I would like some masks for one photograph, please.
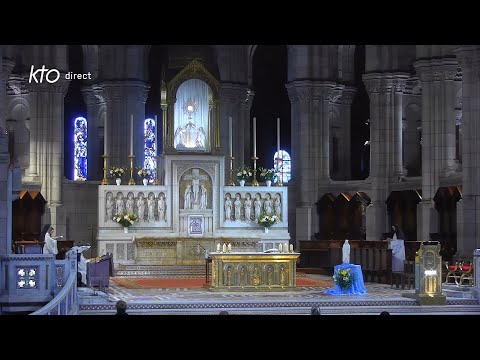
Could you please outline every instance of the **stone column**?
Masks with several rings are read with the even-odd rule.
[[[105,104],[103,97],[101,95],[101,89],[95,91],[94,86],[90,86],[82,89],[82,94],[87,107],[87,122],[88,126],[87,130],[88,136],[87,149],[88,159],[87,168],[88,180],[101,180],[103,177],[103,157],[102,159],[103,152],[102,141],[104,141],[104,133],[102,136],[100,130],[104,128],[104,119],[101,111]]]
[[[30,102],[32,115],[30,141],[30,156],[31,168],[26,180],[41,183],[41,193],[47,201],[47,205],[50,211],[50,222],[58,234],[65,234],[65,216],[61,210],[62,204],[62,185],[64,177],[64,97],[68,89],[69,81],[65,80],[65,75],[63,72],[56,83],[27,84],[30,94]]]
[[[221,151],[225,156],[225,178],[227,183],[229,179],[229,137],[228,120],[231,115],[232,119],[233,149],[234,163],[234,170],[243,164],[253,166],[251,158],[253,156],[250,138],[250,111],[254,95],[253,91],[250,91],[245,85],[241,85],[229,83],[222,83],[220,94],[220,133]]]
[[[5,85],[0,87],[0,131],[6,129],[6,115],[7,111],[6,104],[6,87],[12,71],[15,65],[15,61],[11,59],[7,58],[2,58],[1,51],[0,52],[0,65],[2,70],[2,74],[0,82]]]
[[[145,103],[148,95],[149,85],[141,81],[129,80],[123,81],[107,81],[98,85],[102,89],[106,107],[106,115],[108,119],[108,126],[107,128],[108,134],[103,135],[108,137],[108,148],[109,166],[130,166],[129,162],[131,133],[130,124],[131,115],[133,115],[134,122],[133,137],[133,155],[135,155],[134,166],[143,167],[144,157],[144,135]]]
[[[399,73],[369,73],[363,75],[363,80],[370,98],[370,172],[369,179],[371,183],[371,202],[366,211],[367,220],[366,233],[366,240],[380,240],[382,233],[387,232],[387,211],[385,202],[390,192],[389,185],[390,180],[396,179],[403,174],[402,161],[402,93],[406,83],[407,75]]]
[[[419,218],[417,229],[417,238],[424,241],[430,239],[430,233],[438,232],[438,214],[435,209],[433,199],[440,184],[440,176],[448,175],[455,170],[455,93],[454,81],[457,71],[457,61],[449,59],[440,59],[418,60],[414,65],[420,80],[422,88],[422,201],[418,204]]]
[[[310,240],[313,234],[318,231],[318,217],[313,208],[319,197],[319,185],[330,181],[329,156],[330,131],[329,114],[330,105],[342,94],[334,91],[336,84],[332,82],[300,80],[291,82],[286,85],[291,103],[292,125],[292,172],[297,189],[296,218],[296,240]]]
[[[10,159],[8,151],[8,138],[5,133],[6,125],[6,84],[9,74],[6,70],[8,70],[7,62],[3,57],[3,46],[0,46],[0,68],[2,71],[0,74],[0,254],[9,254],[11,251],[9,247],[9,242],[7,238],[7,226],[9,218],[8,213],[8,205],[7,201],[8,197],[8,177],[9,161]]]
[[[343,90],[340,100],[340,111],[342,122],[342,127],[341,131],[342,135],[342,139],[340,139],[339,147],[341,150],[339,154],[339,165],[338,180],[347,180],[351,179],[351,106],[355,95],[357,91],[355,87],[347,86]]]
[[[478,120],[480,116],[480,46],[457,46],[454,51],[462,70],[462,122],[463,132],[462,155],[463,179],[463,192],[461,206],[456,207],[463,214],[457,218],[457,257],[471,257],[474,250],[480,248],[480,186],[480,164],[478,160],[478,155],[480,152],[480,126]]]

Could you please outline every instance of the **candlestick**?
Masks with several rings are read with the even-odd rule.
[[[277,151],[279,157],[280,149],[280,118],[277,118]]]
[[[130,178],[128,184],[129,185],[135,185],[135,182],[133,178],[134,162],[135,155],[129,155],[128,157],[130,160]]]
[[[290,252],[294,252],[293,248],[293,244],[290,244],[289,248],[290,250]]]
[[[233,144],[232,127],[232,117],[229,117],[229,141],[230,153],[230,157],[233,157]]]
[[[226,243],[223,243],[222,250],[223,253],[226,253]]]
[[[227,250],[230,254],[232,248],[231,245],[231,244],[230,242],[227,246]]]
[[[283,249],[283,250],[286,254],[288,251],[288,245],[289,244],[285,243]]]
[[[104,155],[107,156],[108,154],[108,146],[107,142],[108,136],[107,119],[107,113],[105,113],[104,122]]]
[[[257,169],[257,161],[259,158],[255,156],[251,158],[253,161],[253,178],[251,184],[253,186],[259,186],[259,184],[256,177]]]
[[[133,155],[133,141],[134,137],[133,130],[133,114],[131,114],[130,125],[130,155]]]
[[[256,157],[256,117],[254,117],[253,120],[253,157]]]
[[[220,243],[217,243],[216,251],[219,252],[220,252],[220,247],[221,247]]]
[[[282,251],[282,245],[280,242],[278,245],[278,249],[281,254]]]
[[[107,160],[108,156],[104,154],[103,156],[102,154],[103,162],[103,168],[104,176],[101,182],[101,185],[108,185],[107,172]]]
[[[232,155],[230,158],[230,180],[228,184],[228,186],[235,186],[235,183],[233,179],[233,164],[234,158]]]
[[[157,115],[155,115],[155,151],[156,167],[154,185],[160,185],[159,178],[159,160],[158,143],[159,145],[158,136],[158,122]]]

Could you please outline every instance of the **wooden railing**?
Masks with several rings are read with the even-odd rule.
[[[384,283],[390,283],[392,267],[392,250],[388,249],[388,245],[387,241],[375,241],[349,240],[350,246],[350,262],[356,264],[361,265],[365,281]],[[345,240],[313,240],[311,241],[300,241],[300,251],[301,255],[299,268],[315,268],[320,269],[327,273],[332,274],[334,266],[342,262],[342,247]],[[420,242],[405,242],[407,260],[414,260],[415,253],[418,249]]]

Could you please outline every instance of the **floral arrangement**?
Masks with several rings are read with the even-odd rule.
[[[354,277],[352,273],[351,272],[351,268],[345,268],[341,269],[337,269],[334,274],[333,277],[334,282],[339,286],[341,290],[345,292],[350,288],[353,283]]]
[[[113,221],[115,221],[124,227],[128,227],[132,225],[133,225],[134,222],[138,222],[139,219],[137,215],[133,213],[123,215],[115,214],[113,218]]]
[[[126,171],[125,168],[121,167],[112,166],[109,171],[111,177],[116,178],[120,178],[124,175]]]
[[[262,211],[257,221],[259,225],[268,228],[275,224],[279,222],[279,217],[275,214],[277,213],[273,212],[269,214],[263,210]]]
[[[267,181],[271,181],[273,180],[275,175],[275,171],[273,168],[269,169],[261,167],[259,168],[260,172],[260,177]]]
[[[237,171],[237,179],[240,180],[249,180],[252,175],[251,167],[244,165],[240,167],[239,167]]]
[[[138,171],[138,175],[143,179],[150,179],[153,175],[153,174],[152,170],[148,169],[141,169]]]

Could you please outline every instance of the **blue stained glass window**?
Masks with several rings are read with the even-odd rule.
[[[149,169],[153,171],[153,175],[150,180],[151,183],[155,180],[156,176],[157,158],[156,160],[157,152],[157,147],[155,135],[155,131],[156,123],[154,119],[149,118],[144,121],[144,144],[145,142],[144,151],[144,168]]]
[[[83,181],[87,180],[87,120],[83,117],[77,117],[74,121],[74,180]]]
[[[280,175],[283,183],[287,183],[291,178],[291,158],[288,152],[284,150],[280,150],[280,155],[277,151],[274,155],[273,162],[273,166],[275,170],[275,173],[279,173],[279,177]],[[273,181],[277,182],[277,175]]]

